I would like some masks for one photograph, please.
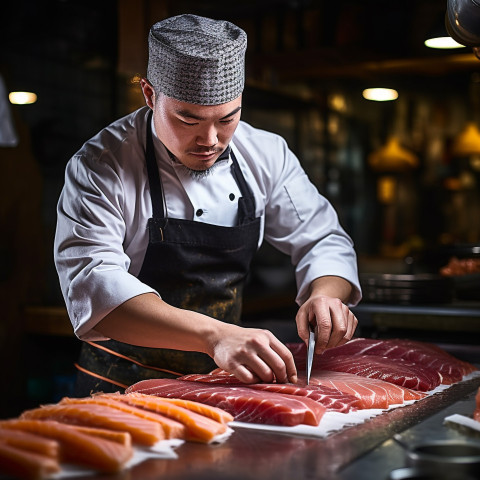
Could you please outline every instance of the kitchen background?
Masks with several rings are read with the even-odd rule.
[[[247,31],[249,42],[242,118],[257,127],[283,134],[318,188],[335,205],[342,223],[354,240],[367,293],[379,275],[437,274],[453,255],[480,256],[480,203],[478,183],[480,179],[480,61],[469,46],[445,51],[425,47],[425,39],[445,28],[446,0],[406,0],[398,3],[381,0],[248,0],[239,2],[182,0],[82,0],[19,0],[3,5],[0,20],[0,140],[0,297],[3,313],[0,323],[0,370],[5,387],[20,401],[12,404],[11,397],[1,399],[0,417],[11,415],[28,406],[55,400],[71,391],[79,342],[74,338],[65,312],[53,262],[52,246],[56,219],[56,202],[62,186],[65,163],[85,141],[110,122],[144,105],[137,79],[146,71],[148,29],[158,20],[181,13],[193,13],[232,21]],[[295,284],[289,259],[265,245],[255,261],[245,300],[245,322],[274,322],[280,333],[293,334]],[[433,295],[428,283],[428,304],[450,303],[463,312],[472,310],[473,321],[456,333],[456,343],[477,343],[480,315],[476,309],[478,278],[470,276],[469,295],[452,294],[442,283]],[[364,99],[361,92],[368,87],[396,88],[399,95],[396,101],[377,102]],[[35,91],[38,101],[28,105],[8,104],[7,93],[13,91]],[[422,302],[407,292],[405,297],[390,297],[386,303],[396,306]],[[383,333],[366,322],[358,328],[361,334],[376,335]],[[423,331],[426,338],[439,328],[435,320]],[[378,289],[376,283],[368,300],[377,303]],[[15,135],[8,136],[10,124]]]

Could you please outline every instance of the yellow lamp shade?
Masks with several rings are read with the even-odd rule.
[[[380,172],[400,172],[409,170],[417,167],[419,162],[417,156],[408,150],[401,146],[399,139],[393,135],[388,140],[384,146],[369,155],[368,159],[370,167],[373,169]]]
[[[477,126],[473,122],[469,122],[466,126],[454,140],[452,150],[453,155],[461,157],[475,155],[480,154],[480,132]]]

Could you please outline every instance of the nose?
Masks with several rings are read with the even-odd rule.
[[[218,134],[217,130],[214,125],[206,126],[202,131],[197,137],[196,141],[197,145],[209,147],[216,145],[218,142]]]

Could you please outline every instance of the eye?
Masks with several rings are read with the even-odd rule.
[[[221,119],[220,123],[225,125],[229,124],[233,122],[233,120],[231,117],[230,119],[222,120]]]
[[[198,124],[196,122],[192,123],[184,121],[185,120],[180,120],[181,123],[188,126],[193,126]]]

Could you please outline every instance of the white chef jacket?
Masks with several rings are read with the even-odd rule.
[[[75,334],[83,340],[107,340],[104,336],[95,330],[95,325],[112,310],[129,299],[148,292],[160,294],[138,279],[149,240],[147,222],[153,214],[144,152],[148,107],[143,107],[111,124],[87,142],[69,161],[66,168],[65,183],[58,202],[54,257],[62,291]],[[261,218],[260,245],[264,239],[283,252],[291,256],[295,269],[298,292],[296,301],[300,305],[307,299],[310,282],[319,276],[334,275],[345,278],[354,286],[349,305],[355,305],[361,298],[356,259],[352,241],[341,226],[336,213],[331,205],[308,179],[298,160],[280,136],[254,128],[241,120],[230,144],[245,178],[255,197],[256,215]],[[155,133],[152,123],[154,145],[164,191],[167,216],[232,227],[236,222],[240,191],[231,173],[231,159],[218,161],[206,177],[192,178],[183,165],[171,158]]]

